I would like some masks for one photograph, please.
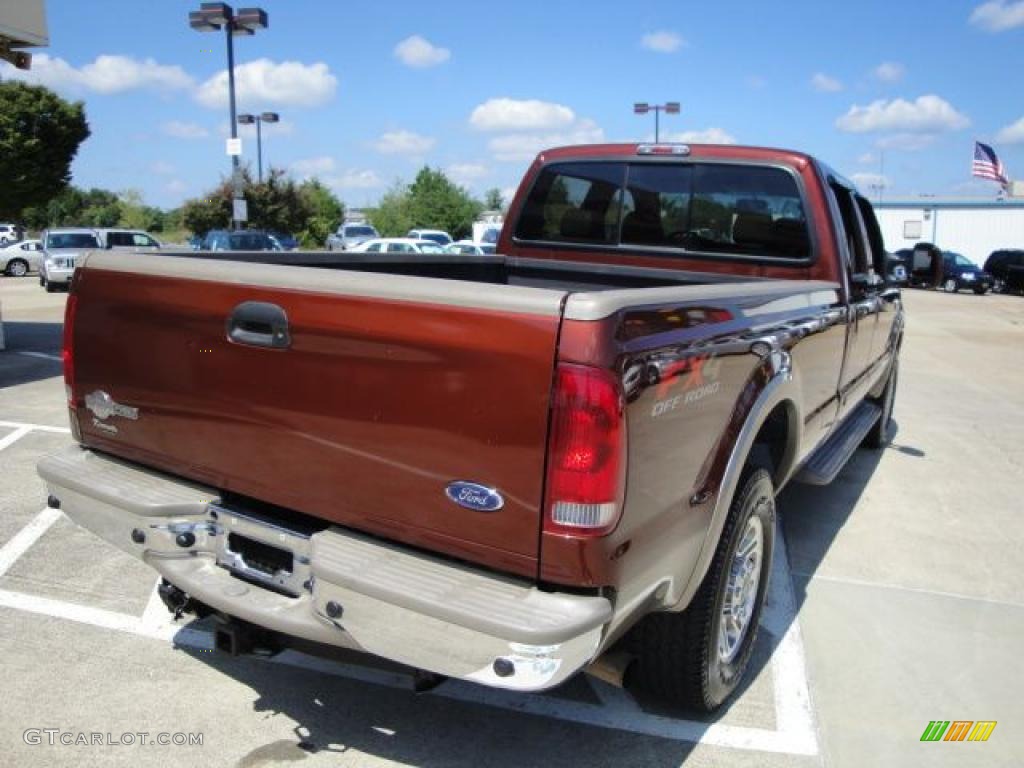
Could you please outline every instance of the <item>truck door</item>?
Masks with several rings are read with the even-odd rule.
[[[873,345],[880,309],[879,290],[882,279],[876,275],[870,259],[866,234],[853,191],[833,180],[830,188],[841,217],[840,238],[840,253],[845,252],[848,289],[849,311],[846,355],[839,384],[840,419],[859,403],[873,382],[868,374],[873,362]]]
[[[869,263],[873,265],[876,274],[883,277],[884,283],[878,286],[879,313],[872,340],[872,364],[876,366],[887,361],[886,357],[895,341],[892,337],[896,318],[901,305],[901,295],[898,285],[890,281],[885,262],[885,248],[882,234],[872,207],[869,200],[858,194],[855,199],[867,238],[866,243],[870,253]]]

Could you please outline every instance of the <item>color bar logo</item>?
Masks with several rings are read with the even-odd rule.
[[[945,741],[949,742],[956,741],[988,741],[998,721],[930,721],[919,741],[924,742]]]

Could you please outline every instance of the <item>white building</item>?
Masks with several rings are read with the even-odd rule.
[[[989,199],[918,198],[912,199],[885,201],[874,205],[887,249],[891,252],[904,248],[911,248],[915,243],[923,241],[933,243],[942,249],[960,253],[981,266],[992,251],[1004,248],[1024,249],[1024,199]]]

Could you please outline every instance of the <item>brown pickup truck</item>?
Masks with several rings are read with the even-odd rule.
[[[634,655],[630,678],[659,696],[710,711],[736,688],[748,663],[766,591],[776,527],[775,495],[790,480],[827,484],[860,444],[883,445],[891,415],[903,325],[900,294],[884,273],[885,251],[871,206],[851,185],[814,158],[797,152],[743,147],[630,144],[570,147],[543,152],[533,163],[510,209],[496,257],[345,253],[93,254],[78,268],[66,309],[64,358],[70,421],[77,445],[39,463],[53,504],[96,534],[146,562],[164,577],[162,592],[170,609],[217,615],[226,646],[237,626],[368,652],[438,675],[531,692],[557,686],[616,645]]]

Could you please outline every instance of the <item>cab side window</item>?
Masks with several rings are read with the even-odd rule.
[[[832,183],[830,187],[840,213],[842,222],[842,232],[845,242],[848,273],[852,276],[862,275],[867,276],[871,270],[870,257],[859,213],[852,193],[846,188],[838,184]]]

